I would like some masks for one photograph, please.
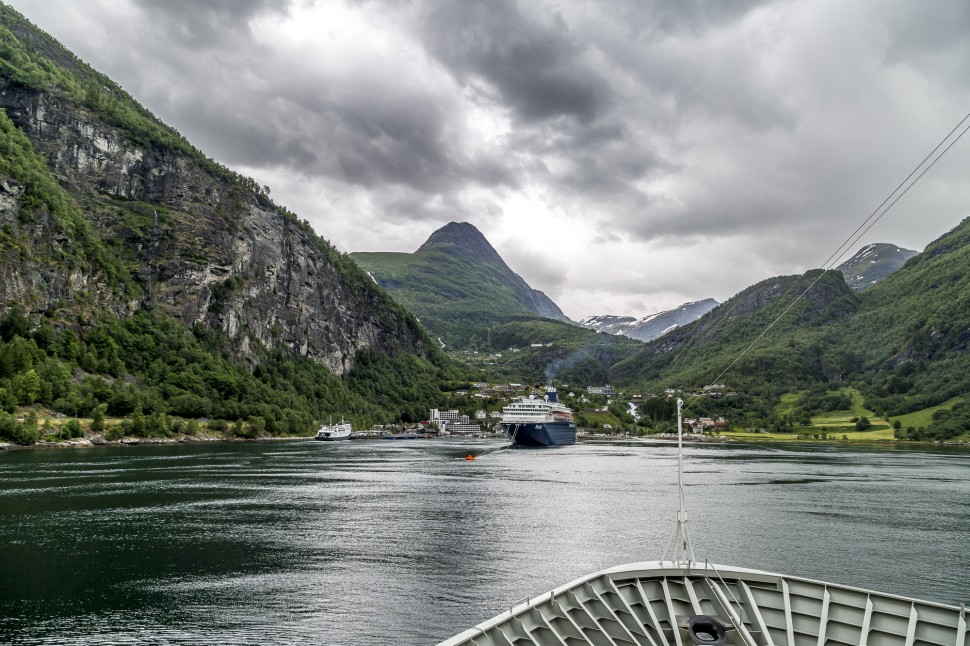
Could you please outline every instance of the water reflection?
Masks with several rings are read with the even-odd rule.
[[[496,613],[513,600],[539,593],[593,570],[629,561],[659,558],[675,515],[675,447],[669,444],[579,445],[551,450],[493,450],[495,445],[475,441],[377,442],[296,442],[11,452],[0,456],[0,613],[0,641],[22,643],[116,643],[136,641],[175,643],[303,643],[358,644],[434,642]],[[970,566],[962,556],[970,531],[970,453],[955,451],[922,452],[867,449],[702,445],[687,447],[688,508],[698,557],[956,603],[964,599]],[[462,459],[470,451],[482,456],[473,462]]]

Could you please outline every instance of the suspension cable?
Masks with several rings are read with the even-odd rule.
[[[822,265],[822,272],[800,293],[793,300],[780,314],[765,327],[760,334],[731,361],[710,384],[715,384],[776,325],[821,279],[847,252],[863,236],[934,166],[970,129],[970,123],[940,151],[943,146],[964,123],[970,120],[969,112],[906,177],[829,257]],[[686,403],[685,410],[689,409],[700,396],[696,394]]]

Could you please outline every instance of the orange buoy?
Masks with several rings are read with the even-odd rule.
[[[470,454],[465,457],[466,462],[467,461],[471,461],[475,460],[475,457],[472,455]]]

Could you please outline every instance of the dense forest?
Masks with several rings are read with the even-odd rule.
[[[41,317],[24,315],[14,309],[0,325],[0,438],[28,445],[41,437],[36,415],[17,423],[11,415],[19,407],[40,407],[66,416],[91,418],[94,432],[105,431],[104,416],[126,418],[112,433],[161,437],[200,430],[200,419],[207,429],[247,437],[260,435],[305,434],[328,415],[344,415],[359,425],[426,418],[428,409],[442,404],[445,396],[439,386],[455,374],[410,354],[392,360],[363,352],[351,374],[339,378],[319,364],[280,350],[266,350],[261,362],[251,368],[235,361],[216,332],[199,326],[190,331],[173,319],[144,311],[122,320],[104,320],[79,332],[69,327],[55,327]]]

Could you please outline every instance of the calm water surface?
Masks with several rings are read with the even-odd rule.
[[[659,558],[675,519],[675,445],[584,445],[544,450],[494,450],[498,445],[472,441],[342,442],[294,442],[20,451],[0,453],[0,642],[22,644],[428,644],[443,639],[495,614],[512,602],[613,564]],[[970,600],[970,452],[830,449],[707,446],[687,447],[688,508],[697,557],[954,603]],[[461,459],[470,452],[486,453],[473,463]]]

